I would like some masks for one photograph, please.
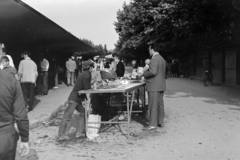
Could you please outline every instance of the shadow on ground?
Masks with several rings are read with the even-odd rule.
[[[210,85],[206,87],[203,85],[201,81],[195,80],[191,80],[183,78],[168,78],[167,81],[167,90],[165,93],[165,97],[170,98],[176,98],[187,97],[185,98],[191,97],[200,98],[206,103],[214,104],[233,105],[237,107],[240,107],[240,89],[238,88],[216,85]]]
[[[41,101],[41,100],[36,98],[36,96],[33,101],[33,110]]]

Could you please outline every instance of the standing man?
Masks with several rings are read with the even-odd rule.
[[[48,75],[49,65],[49,61],[42,55],[40,59],[41,59],[40,65],[41,67],[41,73],[43,77],[41,78],[43,78],[42,81],[42,93],[43,95],[47,95],[48,93]]]
[[[28,145],[29,138],[29,122],[26,111],[25,104],[23,97],[22,91],[19,82],[13,76],[0,70],[0,106],[0,159],[3,160],[15,160],[16,150],[17,146],[17,142],[20,134],[21,139],[19,147],[20,154],[23,156],[28,154],[29,152],[29,143]],[[17,125],[19,131],[19,135],[16,131],[14,125],[16,121]]]
[[[59,86],[58,79],[58,75],[59,69],[58,62],[55,57],[54,57],[52,61],[54,69],[54,87],[52,88],[57,89],[59,88],[58,84]]]
[[[28,111],[32,111],[33,110],[33,106],[34,90],[36,82],[36,79],[38,75],[37,68],[37,64],[36,66],[35,62],[30,59],[30,52],[25,51],[22,55],[22,57],[25,59],[21,61],[19,65],[19,69],[18,72],[20,81],[26,106],[27,108],[28,100],[29,98],[29,106]]]
[[[116,54],[113,54],[113,57],[116,64],[116,70],[115,71],[117,75],[117,77],[123,77],[125,72],[125,68],[124,64],[120,61],[120,55]]]
[[[69,59],[66,63],[67,75],[67,86],[74,86],[75,75],[76,63],[74,60],[74,57],[73,56],[70,58]]]
[[[146,88],[148,92],[149,104],[149,114],[150,112],[149,118],[150,116],[149,122],[149,126],[148,126],[143,129],[144,131],[153,130],[157,128],[157,126],[162,127],[163,127],[164,123],[164,104],[163,99],[164,91],[166,90],[165,75],[166,67],[166,63],[162,56],[157,52],[157,46],[152,44],[149,48],[149,52],[152,57],[149,65],[149,69],[145,68],[144,71],[143,76],[145,77],[146,81]]]
[[[91,89],[91,71],[92,73],[94,63],[90,61],[84,61],[82,66],[83,68],[83,72],[80,73],[76,82],[76,84],[73,89],[68,98],[67,107],[68,105],[68,107],[65,112],[59,128],[58,135],[58,140],[67,140],[70,138],[69,137],[65,135],[67,128],[67,126],[69,126],[73,113],[75,109],[80,113],[80,117],[79,122],[77,129],[76,138],[79,138],[85,136],[85,132],[84,134],[85,128],[85,117],[84,119],[85,113],[85,109],[82,104],[82,102],[86,100],[86,98],[87,98],[85,94],[79,95],[78,92],[82,90],[86,90]]]
[[[82,57],[80,56],[81,57],[76,57],[75,60],[76,64],[75,77],[77,79],[80,72],[81,72],[82,68]]]

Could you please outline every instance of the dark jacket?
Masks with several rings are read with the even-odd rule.
[[[120,60],[116,66],[116,71],[115,71],[117,75],[117,77],[123,77],[125,72],[125,66],[124,65]]]
[[[29,140],[29,122],[26,110],[25,103],[22,92],[20,84],[16,79],[15,77],[5,72],[0,70],[0,99],[0,131],[6,130],[6,129],[10,127],[14,127],[14,122],[16,121],[19,130],[19,134],[22,142],[28,142]]]
[[[84,71],[82,72],[81,72],[78,76],[77,80],[73,89],[69,96],[68,100],[71,100],[75,102],[79,103],[83,102],[86,98],[86,95],[84,94],[80,95],[77,93],[81,90],[86,90],[91,89],[91,73],[88,71]]]
[[[146,81],[146,87],[147,91],[164,91],[166,90],[165,75],[166,67],[166,63],[162,56],[158,54],[157,54],[152,57],[152,58],[149,65],[149,69],[148,70],[144,72],[143,76],[145,77]]]

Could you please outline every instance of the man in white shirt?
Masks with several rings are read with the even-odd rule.
[[[76,64],[74,60],[74,57],[71,57],[71,59],[70,57],[66,63],[67,75],[67,86],[74,86],[75,74]]]
[[[19,77],[21,84],[22,89],[24,98],[26,105],[29,104],[28,112],[29,111],[33,110],[34,89],[35,87],[36,79],[38,75],[37,68],[37,66],[34,61],[31,60],[29,56],[31,55],[30,52],[25,51],[22,55],[24,59],[24,60],[21,61],[19,65],[19,69],[18,71]],[[28,103],[28,99],[29,99],[29,103]]]

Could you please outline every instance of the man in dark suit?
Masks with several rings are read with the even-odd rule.
[[[24,100],[23,95],[20,84],[15,77],[5,72],[0,70],[0,106],[0,160],[15,160],[17,144],[20,135],[21,140],[19,144],[19,149],[21,156],[29,154],[29,122],[26,109]],[[19,133],[15,130],[14,125],[15,121],[16,122]]]
[[[152,57],[149,66],[149,68],[144,68],[144,71],[143,76],[145,77],[146,81],[146,88],[148,92],[149,112],[149,117],[150,115],[149,122],[149,126],[148,126],[143,129],[144,131],[153,130],[157,128],[157,126],[162,127],[163,127],[164,123],[163,118],[164,120],[164,105],[163,98],[164,92],[166,89],[165,77],[166,63],[162,56],[156,51],[156,45],[151,45],[149,48],[149,52]]]
[[[125,72],[125,68],[124,64],[120,61],[120,56],[118,54],[114,54],[113,57],[116,64],[116,70],[115,71],[117,75],[117,77],[123,77]]]

